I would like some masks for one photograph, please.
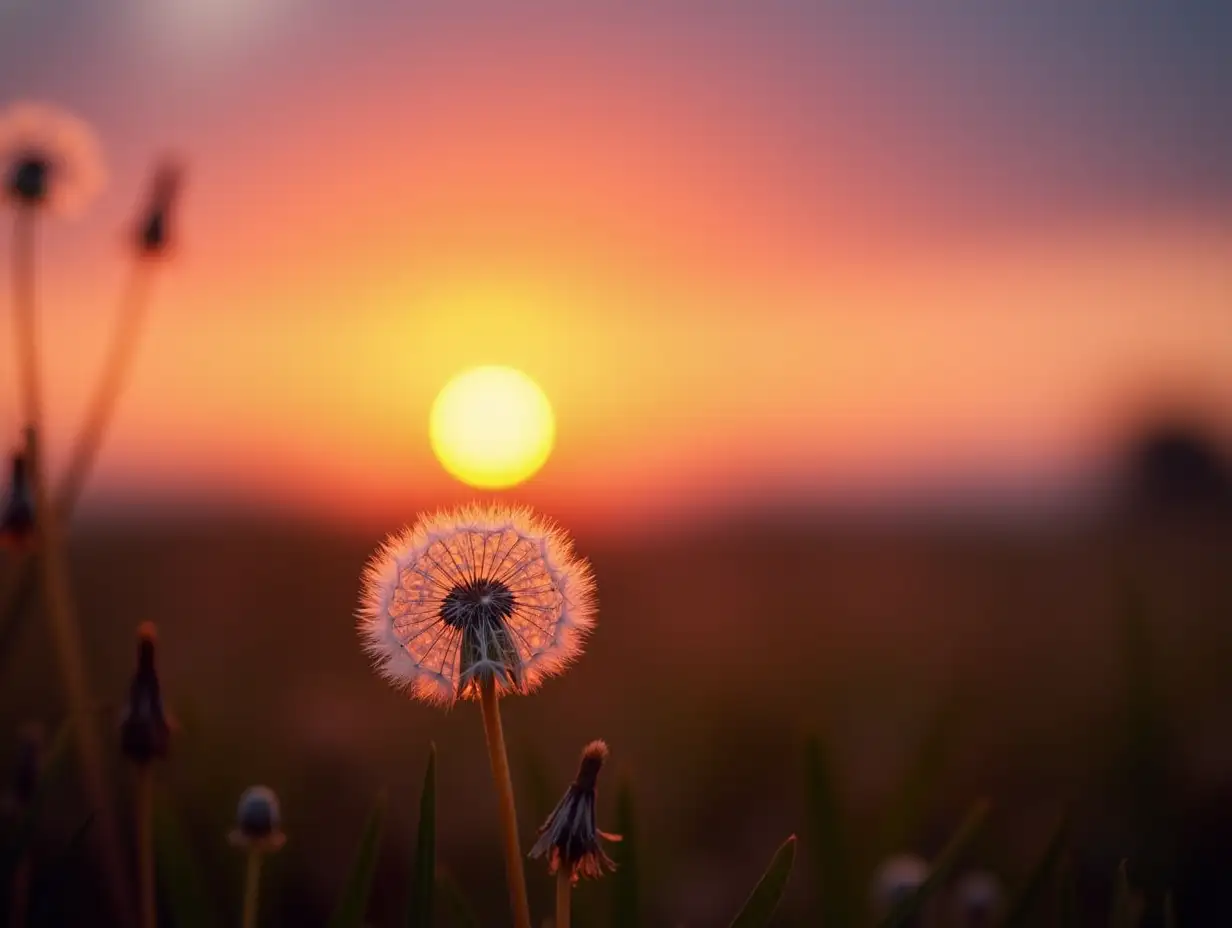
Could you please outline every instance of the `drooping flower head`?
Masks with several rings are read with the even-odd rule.
[[[165,160],[155,171],[144,208],[136,227],[134,241],[139,255],[149,258],[155,258],[165,254],[171,245],[173,216],[183,181],[183,168],[177,161]]]
[[[416,698],[448,706],[460,698],[477,698],[481,684],[492,681],[498,693],[530,692],[546,677],[561,672],[577,657],[594,620],[594,584],[588,564],[575,555],[566,533],[526,509],[474,505],[420,519],[414,526],[390,537],[370,560],[364,573],[359,622],[360,637],[381,674]]]
[[[549,856],[549,871],[552,875],[564,868],[575,883],[580,875],[598,879],[606,870],[615,870],[615,865],[601,846],[600,839],[620,842],[621,836],[602,832],[597,828],[595,810],[598,775],[609,754],[606,742],[595,740],[583,749],[577,777],[539,830],[539,836],[530,853],[531,857]]]
[[[101,189],[105,180],[105,172],[97,143],[88,125],[73,115],[44,104],[20,103],[0,112],[0,177],[5,197],[24,207],[49,207],[59,212],[73,214],[83,208]]]

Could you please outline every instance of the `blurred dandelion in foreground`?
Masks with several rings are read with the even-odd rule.
[[[535,858],[548,854],[550,873],[555,874],[563,870],[571,882],[576,882],[579,876],[598,878],[607,870],[615,870],[615,865],[602,848],[599,840],[620,841],[620,836],[600,831],[596,825],[595,807],[598,775],[609,754],[607,746],[602,740],[596,740],[587,745],[583,751],[577,777],[539,830],[539,836],[530,853]]]
[[[0,542],[10,547],[19,548],[24,547],[32,538],[35,525],[35,504],[26,455],[19,451],[12,456],[10,480],[2,515],[0,515]]]
[[[72,214],[79,212],[104,187],[105,171],[97,142],[88,125],[77,117],[51,106],[35,103],[18,103],[0,113],[0,169],[3,173],[4,193],[10,200],[24,207],[48,207],[58,212]]]
[[[953,894],[953,911],[955,924],[964,928],[989,928],[998,922],[1004,893],[1001,882],[995,874],[985,871],[973,871],[964,875],[956,884]]]
[[[910,897],[922,886],[929,874],[929,867],[926,861],[916,855],[908,854],[901,854],[889,858],[881,863],[874,874],[872,888],[872,900],[874,912],[878,919],[884,918],[890,911]]]
[[[460,698],[477,698],[483,681],[492,680],[498,694],[531,692],[545,677],[561,672],[580,654],[583,641],[593,624],[593,579],[587,563],[575,556],[565,533],[523,509],[472,506],[422,519],[411,528],[390,537],[366,567],[359,628],[366,649],[381,674],[416,698],[448,706]]]
[[[242,928],[253,928],[257,923],[260,875],[264,855],[278,851],[286,841],[281,828],[281,815],[278,797],[274,791],[264,786],[252,786],[245,790],[238,803],[235,826],[229,838],[233,845],[244,849],[248,852],[242,920]]]
[[[516,928],[531,928],[513,791],[499,708],[500,695],[531,692],[545,677],[562,671],[580,654],[583,640],[593,625],[594,585],[589,566],[574,554],[566,534],[525,509],[475,505],[423,518],[409,529],[390,537],[365,567],[358,625],[360,636],[379,673],[412,696],[449,707],[462,697],[479,699],[491,769],[498,798],[511,909]]]

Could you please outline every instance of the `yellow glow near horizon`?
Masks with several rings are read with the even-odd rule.
[[[530,377],[514,368],[499,366],[485,366],[466,370],[453,377],[438,394],[430,413],[429,432],[433,451],[447,471],[460,480],[475,487],[493,489],[511,486],[526,480],[542,467],[551,452],[555,435],[554,415],[546,395]]]

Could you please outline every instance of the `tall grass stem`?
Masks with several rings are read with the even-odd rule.
[[[57,516],[48,491],[47,470],[41,444],[44,434],[37,327],[37,297],[35,285],[35,235],[37,214],[31,207],[18,208],[13,241],[14,312],[22,408],[26,418],[27,459],[34,489],[36,542],[45,604],[79,752],[87,798],[98,820],[104,876],[113,908],[125,923],[131,923],[117,819],[107,786],[103,747],[96,726],[80,631],[67,576],[67,567]]]

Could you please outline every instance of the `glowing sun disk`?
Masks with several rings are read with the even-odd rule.
[[[527,479],[540,469],[549,456],[555,437],[554,415],[546,395],[530,377],[514,368],[499,366],[484,366],[463,371],[452,378],[438,394],[430,413],[429,432],[433,451],[447,471],[464,482],[479,488],[499,488],[511,486]]]

